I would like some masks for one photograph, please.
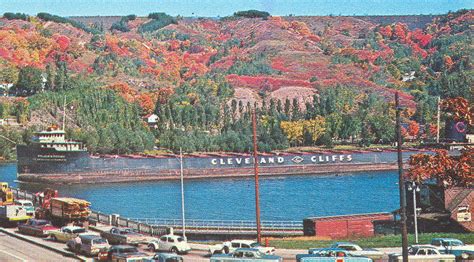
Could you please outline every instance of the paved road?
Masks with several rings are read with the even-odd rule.
[[[36,261],[40,262],[45,261],[45,262],[64,261],[78,261],[72,258],[65,257],[59,254],[13,237],[7,235],[3,233],[0,233],[0,261],[12,262],[21,261]]]

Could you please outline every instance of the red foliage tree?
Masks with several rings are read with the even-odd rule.
[[[439,185],[446,187],[461,186],[472,186],[474,183],[474,173],[472,172],[474,155],[474,147],[469,147],[462,151],[461,156],[450,156],[446,150],[436,150],[436,155],[422,154],[416,154],[411,156],[408,162],[410,166],[405,175],[407,179],[420,182],[429,179],[436,179]]]
[[[408,127],[408,129],[407,131],[409,135],[416,138],[418,136],[420,129],[420,128],[419,124],[415,121],[411,121]]]

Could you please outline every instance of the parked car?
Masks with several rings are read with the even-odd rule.
[[[173,253],[156,253],[152,258],[144,260],[144,261],[149,262],[184,262],[183,257]]]
[[[165,235],[163,236],[162,236],[158,239],[153,240],[148,243],[148,248],[153,252],[158,251],[156,250],[165,251],[170,251],[174,253],[186,253],[190,251],[191,249],[189,245],[185,239],[183,237],[174,235]]]
[[[369,262],[373,261],[372,259],[367,257],[354,255],[351,254],[346,250],[339,248],[323,248],[319,249],[309,249],[307,254],[298,254],[295,259],[299,262],[319,261],[324,262],[331,262],[340,261],[342,257],[343,261],[358,262]]]
[[[263,253],[268,254],[274,254],[276,248],[272,247],[266,247],[262,246],[257,242],[253,240],[231,240],[233,241],[224,242],[223,244],[219,244],[211,246],[210,245],[209,251],[208,249],[210,255],[222,253],[228,254],[234,252],[236,249],[241,248],[253,248],[258,250]]]
[[[216,262],[237,261],[250,261],[273,262],[280,262],[284,260],[281,257],[273,255],[266,254],[255,248],[237,248],[232,253],[228,254],[215,254],[210,258],[210,262]]]
[[[59,230],[50,232],[49,235],[53,241],[63,242],[67,242],[68,240],[76,238],[79,234],[86,233],[86,232],[85,228],[80,227],[76,226],[64,226]]]
[[[31,235],[40,237],[44,237],[48,236],[50,232],[56,231],[59,229],[56,227],[52,226],[50,222],[46,220],[34,219],[29,219],[26,223],[18,225],[18,231],[23,234]]]
[[[112,227],[108,232],[104,231],[105,232],[101,232],[101,236],[105,238],[109,241],[110,245],[111,244],[136,245],[144,243],[148,243],[152,238],[149,237],[137,232],[134,230],[130,228],[124,228]]]
[[[362,249],[359,245],[349,242],[337,242],[330,246],[330,248],[337,248],[345,250],[350,254],[356,256],[361,256],[368,257],[374,259],[381,259],[384,254],[384,253],[375,249]]]
[[[138,251],[137,247],[129,245],[113,245],[115,246],[111,246],[107,252],[107,257],[108,261],[117,262],[142,261],[144,261],[150,257],[150,256],[142,252]]]
[[[458,258],[465,259],[474,260],[474,245],[466,245],[461,241],[457,239],[451,238],[433,238],[431,242],[431,245],[435,246],[442,254],[452,254],[456,256]]]
[[[68,249],[76,253],[85,254],[83,255],[93,256],[98,255],[101,251],[108,250],[110,246],[107,240],[98,235],[90,234],[81,234],[77,236],[77,237],[66,242]]]
[[[413,245],[409,247],[408,252],[409,253],[408,260],[437,261],[443,260],[445,262],[455,261],[455,256],[451,254],[441,254],[438,249],[434,246],[430,245]],[[401,254],[389,254],[389,262],[395,262],[402,261],[403,259]]]
[[[34,216],[35,212],[35,208],[32,202],[33,201],[28,200],[24,200],[20,199],[19,200],[15,200],[14,203],[15,205],[23,207],[25,209],[28,216]]]

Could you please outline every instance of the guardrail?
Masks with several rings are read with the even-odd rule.
[[[185,225],[187,229],[204,230],[210,230],[239,231],[255,230],[257,226],[256,222],[251,220],[207,220],[187,219]],[[303,225],[302,221],[261,221],[262,230],[269,231],[303,231]],[[170,219],[148,218],[133,218],[134,221],[139,221],[148,224],[160,226],[174,227],[178,228],[182,227],[182,219]]]
[[[92,211],[88,219],[94,223],[100,223],[115,226],[120,226],[132,228],[142,233],[153,235],[161,235],[166,234],[170,227],[178,229],[182,227],[182,219],[141,218],[125,218],[121,217],[117,214],[108,214],[97,211]],[[251,220],[214,220],[186,219],[186,228],[190,230],[203,231],[238,232],[242,232],[255,230],[257,226],[255,221]],[[262,231],[271,232],[303,232],[303,221],[287,221],[265,220],[261,222]],[[36,195],[20,189],[12,188],[12,191],[16,199],[27,199],[36,203]]]

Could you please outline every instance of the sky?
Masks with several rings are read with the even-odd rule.
[[[133,14],[144,16],[152,12],[165,12],[171,15],[179,15],[189,17],[195,16],[200,17],[221,17],[231,15],[236,11],[254,9],[266,11],[273,15],[365,15],[399,15],[422,14],[441,14],[465,8],[474,9],[474,0],[0,0],[0,14],[7,12],[15,12],[26,13],[31,15],[43,12],[64,16],[124,15]]]

